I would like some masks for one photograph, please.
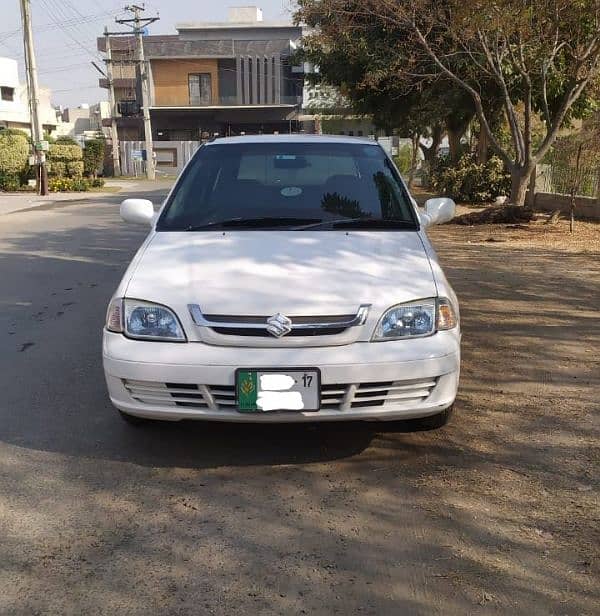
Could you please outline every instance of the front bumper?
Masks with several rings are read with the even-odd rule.
[[[130,340],[119,334],[104,331],[103,350],[104,369],[111,402],[121,411],[141,417],[168,420],[196,419],[237,422],[298,422],[362,420],[383,421],[416,418],[437,414],[452,405],[456,396],[460,366],[460,335],[457,329],[426,338],[378,343],[359,343],[336,347],[268,348],[241,348],[212,346],[201,343],[179,344]],[[295,412],[239,413],[235,406],[234,386],[235,370],[240,367],[253,368],[318,367],[321,371],[323,392],[322,409],[317,412]]]

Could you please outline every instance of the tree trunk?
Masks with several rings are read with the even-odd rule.
[[[477,143],[477,164],[485,164],[488,160],[489,140],[485,130],[482,126],[479,131]]]
[[[412,143],[411,162],[408,180],[407,187],[412,190],[417,163],[417,159],[419,146],[420,136],[418,135],[414,135],[411,139]]]
[[[528,208],[533,209],[535,208],[535,201],[537,178],[537,165],[532,168],[529,178],[529,185],[528,192],[526,198],[526,204]]]
[[[461,153],[460,142],[462,135],[460,132],[453,130],[449,128],[447,132],[448,132],[449,149],[450,158],[453,163],[457,163],[460,158]]]
[[[570,205],[570,222],[569,226],[570,230],[570,234],[574,232],[575,220],[575,211],[576,199],[575,192],[572,192],[571,196]]]
[[[508,203],[517,206],[524,206],[528,187],[529,179],[533,168],[516,167],[511,170],[511,191]]]

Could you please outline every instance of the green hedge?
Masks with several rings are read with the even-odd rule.
[[[82,160],[83,156],[82,148],[78,145],[56,143],[51,145],[50,146],[48,156],[49,160],[62,161],[67,162],[71,161]]]
[[[19,189],[21,184],[21,179],[26,173],[28,169],[29,147],[27,136],[12,132],[2,131],[0,134],[0,190],[14,191]]]
[[[66,143],[55,143],[50,146],[48,154],[49,176],[60,178],[64,177],[71,178],[79,178],[83,175],[84,167],[82,148],[78,145]]]
[[[84,170],[84,161],[72,161],[66,163],[67,173],[68,177],[75,178],[82,177]]]
[[[96,177],[97,174],[102,172],[103,168],[105,151],[105,139],[93,139],[86,142],[83,153],[84,171],[86,176]]]
[[[47,168],[49,176],[58,177],[66,177],[66,163],[61,161],[48,161]]]
[[[7,173],[21,173],[28,164],[29,150],[29,145],[26,138],[19,135],[7,134],[0,133],[0,172]]]

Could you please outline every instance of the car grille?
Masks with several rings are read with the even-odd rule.
[[[366,304],[361,305],[355,314],[308,316],[294,316],[286,317],[282,315],[264,316],[225,315],[217,314],[204,314],[198,305],[191,303],[188,307],[195,324],[202,328],[206,328],[222,336],[229,336],[259,338],[270,338],[279,336],[269,332],[269,320],[279,316],[288,320],[289,330],[281,335],[288,337],[300,337],[333,336],[342,334],[348,330],[364,325],[371,306]]]
[[[321,409],[342,410],[370,407],[383,407],[387,405],[401,406],[423,402],[428,398],[437,382],[436,378],[425,379],[363,383],[357,384],[321,384]],[[145,381],[123,380],[123,384],[131,396],[140,403],[152,406],[167,406],[217,410],[234,410],[237,406],[235,386],[174,383],[161,383]]]
[[[302,325],[302,329],[293,329],[286,335],[289,337],[335,335],[342,333],[346,330],[356,315],[339,315],[337,316],[324,316],[290,317],[295,326]],[[248,328],[247,324],[258,323],[266,323],[269,316],[252,317],[240,316],[204,315],[207,320],[213,323],[212,330],[222,335],[256,337],[273,337],[266,328]],[[217,324],[223,323],[222,327]]]

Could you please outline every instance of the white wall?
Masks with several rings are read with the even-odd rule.
[[[18,77],[18,65],[16,60],[10,58],[0,57],[0,86],[10,87],[15,89],[13,101],[0,101],[0,125],[19,128],[30,132],[30,117],[26,84],[20,84]],[[57,114],[51,103],[51,94],[49,89],[40,87],[40,104],[42,125],[54,127],[57,125]]]

